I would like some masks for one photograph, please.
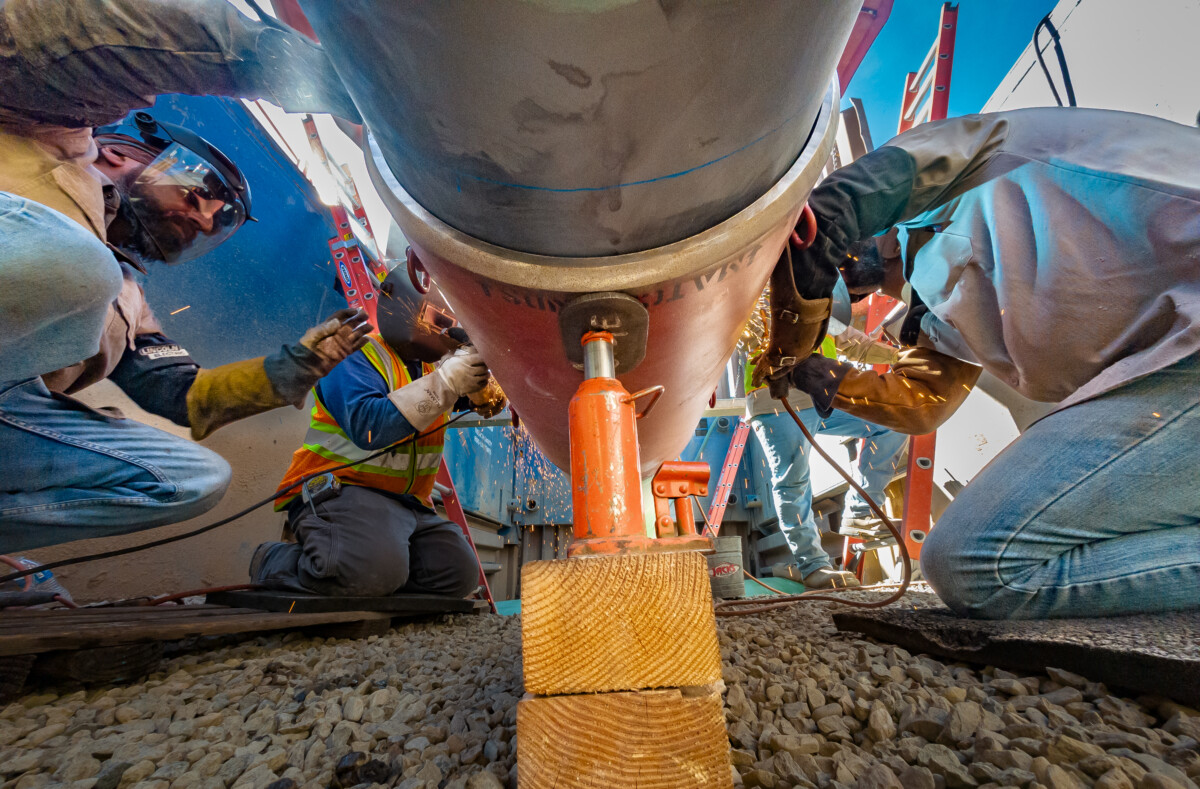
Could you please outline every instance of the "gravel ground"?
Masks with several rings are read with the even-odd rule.
[[[459,616],[436,623],[415,624],[360,641],[274,636],[173,659],[147,681],[127,686],[37,692],[0,709],[0,787],[72,786],[87,789],[148,789],[391,786],[407,789],[515,787],[515,714],[521,688],[518,618]],[[1121,698],[1087,679],[1051,669],[1047,675],[1026,676],[941,662],[894,647],[836,633],[825,604],[810,604],[761,615],[719,620],[736,785],[747,787],[910,787],[922,789],[1013,787],[1132,789],[1197,789],[1200,773],[1200,713],[1162,700]],[[930,598],[917,593],[906,604],[921,604]]]

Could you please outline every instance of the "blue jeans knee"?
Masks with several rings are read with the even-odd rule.
[[[189,444],[182,451],[191,455],[187,460],[187,475],[174,480],[175,493],[171,506],[177,520],[183,520],[200,515],[214,507],[224,495],[231,481],[232,471],[228,462],[221,456],[199,445]]]

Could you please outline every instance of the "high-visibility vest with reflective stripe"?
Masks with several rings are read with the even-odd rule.
[[[446,415],[442,414],[428,429],[429,435],[406,443],[368,462],[360,462],[379,451],[363,449],[354,444],[326,408],[314,386],[314,401],[309,428],[302,447],[296,451],[281,484],[281,488],[311,474],[318,473],[349,463],[355,464],[333,472],[342,483],[362,486],[397,494],[411,494],[429,504],[443,449],[445,430],[437,429],[446,423]],[[384,379],[390,392],[412,382],[404,362],[382,341],[378,334],[372,334],[361,351]],[[298,487],[276,498],[275,510],[282,510],[300,493]],[[423,375],[433,373],[434,365],[422,364]]]

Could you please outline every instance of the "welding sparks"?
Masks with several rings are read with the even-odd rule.
[[[179,313],[188,309],[190,309],[190,305],[189,305],[187,306],[186,306],[171,312],[169,314],[173,316]]]

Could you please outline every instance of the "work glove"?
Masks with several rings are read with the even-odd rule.
[[[788,377],[790,383],[810,395],[819,414],[824,418],[834,408],[865,420],[906,434],[920,435],[932,432],[955,412],[969,394],[981,372],[981,367],[926,347],[917,346],[901,350],[889,373],[878,373],[872,370],[859,370],[852,365],[815,355],[793,368]]]
[[[434,371],[390,393],[388,397],[410,424],[419,432],[423,431],[435,422],[437,418],[451,408],[460,397],[478,392],[487,385],[489,375],[486,365],[474,346],[464,346],[442,358]]]
[[[790,384],[799,390],[809,395],[820,418],[827,418],[832,414],[834,400],[845,377],[856,368],[851,365],[815,353],[807,357],[799,364],[793,367],[787,377]]]
[[[271,384],[282,399],[298,407],[302,407],[307,392],[339,363],[363,347],[372,328],[365,312],[361,309],[347,308],[335,313],[324,322],[308,330],[297,343],[283,346],[280,351],[264,359],[263,367]]]
[[[815,242],[806,249],[802,249],[790,238],[771,275],[770,306],[771,322],[767,350],[756,358],[752,384],[757,387],[767,382],[773,396],[786,396],[786,374],[815,350],[826,335],[832,304],[831,295],[838,276],[832,243],[819,232]]]

